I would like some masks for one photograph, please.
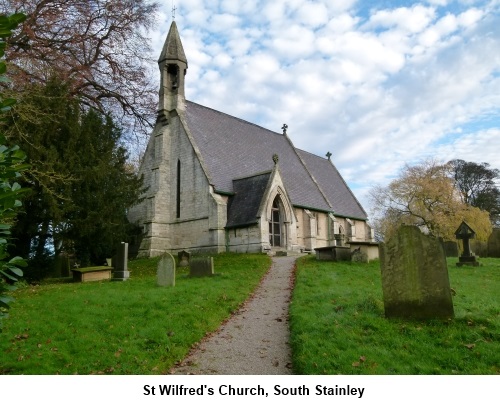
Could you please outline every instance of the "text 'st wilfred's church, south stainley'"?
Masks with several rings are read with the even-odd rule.
[[[262,252],[270,249],[311,251],[316,248],[372,240],[372,230],[366,223],[367,215],[330,160],[295,148],[286,134],[286,125],[281,134],[186,100],[185,95],[185,80],[188,64],[175,21],[171,26],[159,60],[161,75],[158,118],[147,147],[140,171],[148,188],[144,200],[130,210],[128,219],[142,227],[143,233],[138,254],[144,257],[185,250],[196,252]]]

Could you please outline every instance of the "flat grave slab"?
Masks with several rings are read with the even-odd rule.
[[[72,269],[73,279],[74,282],[84,282],[106,280],[111,279],[111,273],[114,269],[112,267],[104,266],[95,266],[93,267],[87,267],[76,269]]]

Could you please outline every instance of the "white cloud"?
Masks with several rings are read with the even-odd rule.
[[[378,11],[372,16],[366,26],[369,29],[385,28],[387,29],[396,28],[402,31],[406,31],[412,33],[418,33],[425,29],[432,21],[435,17],[435,9],[432,7],[425,7],[421,5],[417,5],[410,8],[404,7],[391,10],[386,9]]]
[[[327,23],[328,21],[328,10],[325,4],[322,4],[318,2],[307,2],[300,6],[296,13],[296,15],[298,22],[306,25],[312,28],[316,28]]]
[[[359,2],[356,0],[336,0],[334,1],[325,1],[324,3],[331,13],[340,13],[353,9],[353,7]]]
[[[210,19],[209,26],[211,31],[216,32],[221,32],[231,30],[239,26],[241,21],[240,17],[230,14],[215,14]]]
[[[347,13],[342,13],[331,18],[326,27],[325,33],[332,35],[344,33],[353,30],[359,22],[359,18],[357,18]]]
[[[277,35],[269,41],[269,46],[273,52],[278,54],[283,58],[287,60],[293,59],[294,60],[306,58],[312,55],[316,51],[315,38],[313,31],[303,26],[296,24],[294,24],[281,31],[279,35]]]

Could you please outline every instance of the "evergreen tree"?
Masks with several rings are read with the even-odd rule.
[[[34,86],[28,97],[23,98],[23,112],[32,109],[37,114],[13,114],[10,127],[11,133],[17,134],[19,142],[25,150],[32,168],[25,176],[25,182],[33,191],[26,201],[26,212],[18,217],[15,234],[18,239],[17,249],[31,259],[32,268],[47,269],[53,256],[63,251],[74,254],[83,265],[90,263],[102,264],[105,258],[112,255],[114,246],[126,239],[132,228],[126,218],[126,209],[137,201],[142,189],[142,182],[127,165],[127,153],[121,142],[122,132],[110,116],[106,116],[92,108],[82,109],[78,99],[71,96],[67,85],[53,78],[44,86]],[[27,133],[31,134],[28,140],[22,135]],[[40,277],[44,275],[39,273],[31,276]]]
[[[65,239],[74,243],[74,248],[83,263],[102,263],[106,257],[110,256],[117,243],[127,239],[127,235],[133,230],[126,217],[127,209],[137,201],[142,182],[130,168],[127,164],[127,153],[125,148],[119,144],[122,133],[109,116],[104,116],[92,109],[82,115],[79,136],[72,139],[69,148],[74,154],[75,159],[72,164],[72,174],[78,180],[74,182],[71,194],[72,207],[66,214],[67,225],[64,234]]]

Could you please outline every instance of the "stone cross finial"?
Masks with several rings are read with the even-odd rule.
[[[273,156],[273,160],[275,165],[278,164],[279,158],[278,154],[274,154]]]
[[[331,152],[327,152],[326,157],[329,159],[327,160],[331,160],[332,153]]]
[[[286,135],[287,133],[288,126],[285,122],[285,125],[284,123],[282,129],[283,131],[283,135]]]

